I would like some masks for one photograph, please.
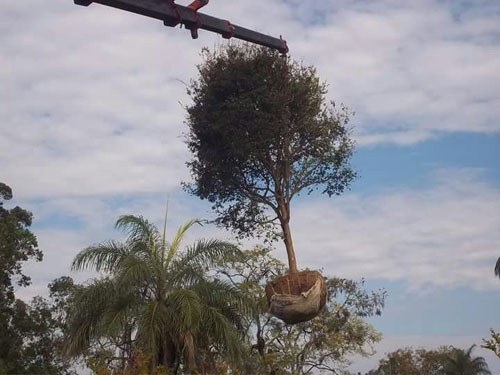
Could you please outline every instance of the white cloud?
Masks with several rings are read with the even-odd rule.
[[[36,295],[46,295],[46,285],[58,276],[69,275],[80,282],[96,276],[94,272],[71,272],[71,262],[78,252],[93,244],[112,239],[117,240],[124,239],[124,234],[115,230],[114,225],[119,216],[128,214],[141,215],[159,227],[163,225],[167,199],[166,194],[143,194],[139,196],[124,195],[112,197],[79,197],[46,199],[31,201],[17,200],[13,203],[34,212],[34,221],[32,229],[37,237],[39,246],[45,255],[42,262],[28,262],[24,267],[24,273],[31,277],[32,283],[31,287],[19,289],[16,294],[19,298],[28,299]],[[179,226],[192,218],[207,219],[210,215],[208,211],[209,206],[191,198],[186,199],[186,194],[175,194],[169,200],[167,231],[167,239],[171,239]],[[188,245],[201,238],[216,238],[224,240],[232,239],[229,234],[210,225],[194,226],[186,235],[183,244]]]
[[[77,196],[174,190],[189,175],[184,163],[190,157],[182,140],[184,111],[180,103],[188,103],[184,83],[195,76],[201,45],[212,45],[222,39],[202,30],[198,41],[191,41],[188,31],[165,28],[161,22],[96,4],[81,8],[68,0],[46,1],[2,2],[0,43],[1,117],[0,158],[3,178],[14,186],[18,194],[25,196]],[[425,140],[442,131],[492,132],[500,130],[500,94],[496,83],[500,77],[499,17],[493,1],[463,11],[458,19],[453,12],[453,4],[432,1],[412,2],[379,1],[373,2],[271,2],[260,0],[252,2],[217,1],[211,3],[207,11],[242,25],[275,35],[283,34],[288,40],[294,57],[317,66],[321,77],[331,83],[331,97],[347,104],[357,111],[355,136],[360,145],[387,142],[409,144]]]
[[[348,103],[358,114],[357,125],[359,144],[385,141],[400,143],[416,142],[430,136],[437,131],[466,131],[491,132],[500,130],[499,113],[499,89],[492,83],[500,79],[499,17],[497,12],[492,12],[488,15],[464,11],[460,20],[455,19],[450,8],[432,1],[416,2],[365,2],[361,3],[347,2],[339,4],[329,14],[328,21],[315,27],[309,27],[294,42],[298,54],[318,67],[320,74],[330,82],[335,99]]]
[[[341,197],[297,200],[293,205],[291,226],[299,268],[323,269],[326,275],[358,279],[363,277],[370,280],[404,281],[414,293],[437,288],[452,288],[463,286],[481,290],[498,288],[498,280],[493,275],[493,266],[500,253],[500,189],[481,181],[480,171],[467,169],[437,171],[433,176],[433,186],[420,189],[394,189],[374,194],[347,194]],[[45,256],[43,263],[31,263],[26,269],[27,274],[33,276],[34,288],[21,291],[27,295],[35,295],[53,279],[70,272],[70,263],[76,253],[89,245],[108,239],[120,239],[123,235],[113,229],[113,224],[120,215],[127,214],[141,215],[161,226],[163,222],[166,199],[164,194],[135,196],[125,195],[116,201],[105,197],[77,197],[15,202],[35,213],[34,231]],[[168,231],[171,235],[179,225],[192,218],[208,219],[213,217],[209,204],[182,194],[177,194],[170,198]],[[200,238],[216,238],[233,241],[232,235],[211,225],[194,228],[186,238],[185,245]],[[286,263],[286,254],[283,245],[277,242],[274,255]],[[72,273],[80,280],[84,280],[89,274]],[[245,248],[257,244],[258,240],[244,242]]]
[[[0,93],[0,160],[3,180],[12,185],[16,196],[24,200],[41,197],[48,211],[59,209],[84,221],[84,231],[74,231],[67,240],[72,255],[81,244],[103,239],[101,235],[111,235],[109,225],[120,214],[147,208],[149,214],[161,215],[163,203],[154,194],[178,191],[180,181],[190,179],[184,162],[190,157],[182,140],[184,111],[180,103],[188,102],[183,83],[195,76],[201,45],[213,45],[219,38],[202,31],[198,41],[191,41],[188,31],[165,28],[160,22],[95,4],[85,9],[65,0],[46,3],[34,0],[2,3],[0,78],[3,84]],[[496,2],[484,2],[481,7],[460,10],[459,18],[453,4],[430,1],[405,3],[390,1],[364,2],[268,2],[261,0],[253,2],[212,2],[208,12],[258,30],[288,38],[293,56],[318,66],[320,76],[331,83],[332,96],[357,110],[355,135],[360,145],[387,142],[409,144],[422,141],[443,131],[499,131],[500,94],[496,84],[500,77],[500,25]],[[313,254],[335,254],[336,260],[328,268],[343,275],[410,279],[415,285],[468,283],[480,288],[491,286],[490,261],[496,254],[499,216],[498,191],[471,178],[442,177],[434,188],[421,191],[396,191],[375,196],[348,195],[325,205],[324,201],[295,207],[294,226],[297,248],[311,249],[311,254],[301,251],[298,258],[315,265]],[[205,216],[197,206],[184,209],[182,217]],[[130,200],[119,208],[109,205],[110,198],[123,197]],[[55,234],[41,234],[42,249],[47,247]],[[141,199],[146,193],[157,198]]]
[[[3,120],[0,147],[5,179],[17,187],[18,193],[42,196],[61,195],[112,194],[135,191],[145,192],[167,190],[178,186],[180,179],[187,176],[184,164],[188,153],[180,138],[183,127],[183,111],[178,101],[186,101],[182,80],[187,81],[195,72],[198,46],[188,43],[183,47],[187,35],[170,32],[160,24],[156,27],[148,23],[146,19],[100,6],[86,8],[76,7],[70,2],[61,1],[50,5],[33,2],[31,8],[16,4],[7,5],[7,30],[2,39],[4,58],[2,64],[2,105],[0,111]],[[46,8],[34,17],[38,8]]]
[[[498,288],[498,281],[493,276],[493,266],[500,253],[500,190],[481,181],[478,170],[464,170],[436,171],[434,187],[406,190],[389,190],[382,193],[365,195],[349,194],[339,198],[308,200],[296,204],[292,216],[292,226],[299,265],[324,268],[326,273],[352,278],[361,277],[390,280],[407,280],[412,287],[419,288],[426,285],[446,287],[467,286],[475,288]]]

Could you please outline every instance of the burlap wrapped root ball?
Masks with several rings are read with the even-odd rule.
[[[311,320],[319,314],[325,305],[327,296],[327,290],[326,285],[322,276],[319,272],[307,270],[296,273],[288,274],[279,277],[267,284],[265,290],[270,313],[288,324],[293,324]]]

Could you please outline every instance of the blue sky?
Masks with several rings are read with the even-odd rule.
[[[359,180],[353,185],[353,190],[367,192],[390,187],[429,187],[429,173],[438,168],[473,168],[482,170],[481,178],[497,186],[500,182],[500,169],[498,165],[498,161],[500,146],[500,135],[496,133],[487,135],[467,132],[463,133],[444,134],[434,139],[412,145],[396,146],[392,144],[384,144],[373,147],[368,147],[358,150],[354,156],[352,164],[359,174]]]
[[[357,147],[352,163],[360,177],[343,197],[301,196],[293,205],[292,228],[300,267],[323,268],[327,274],[359,279],[365,277],[367,288],[386,288],[389,295],[383,315],[369,321],[385,335],[372,359],[354,359],[352,369],[362,371],[376,367],[378,357],[401,346],[426,347],[449,344],[463,347],[480,343],[490,327],[500,329],[500,280],[493,278],[493,265],[500,253],[500,3],[496,1],[467,2],[422,0],[414,3],[391,0],[365,1],[239,1],[213,0],[208,11],[242,25],[288,39],[292,57],[317,67],[319,76],[329,83],[328,99],[343,103],[356,112],[351,122]],[[169,194],[171,228],[193,217],[211,218],[210,205],[185,194],[179,184],[190,179],[185,163],[190,156],[182,140],[184,114],[182,104],[188,102],[184,83],[195,77],[200,48],[226,42],[220,38],[201,31],[199,40],[191,41],[188,31],[165,28],[161,23],[97,5],[86,8],[74,6],[71,0],[27,0],[0,4],[0,78],[3,84],[0,93],[0,179],[13,187],[16,203],[32,210],[36,218],[33,227],[45,256],[44,262],[25,267],[34,280],[31,288],[17,291],[24,298],[45,293],[48,281],[69,272],[70,259],[86,245],[117,236],[112,227],[119,214],[140,213],[160,223]],[[190,238],[209,236],[231,239],[231,234],[209,226],[194,231]],[[480,349],[495,374],[500,374],[500,361]],[[277,244],[275,254],[285,260],[283,247]],[[71,274],[82,282],[89,274]]]

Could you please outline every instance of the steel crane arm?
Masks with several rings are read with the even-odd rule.
[[[164,0],[74,0],[74,3],[78,5],[87,6],[93,3],[97,3],[135,13],[163,21],[166,26],[175,26],[180,23],[185,25],[186,28],[192,30],[198,28],[217,33],[228,39],[232,37],[278,50],[282,54],[288,53],[288,49],[286,41],[281,38],[277,38],[235,25],[231,24],[229,21],[207,15],[202,13],[198,13],[187,7],[172,3],[174,1]]]

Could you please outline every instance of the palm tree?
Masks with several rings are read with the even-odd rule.
[[[130,215],[119,217],[115,227],[124,231],[128,236],[125,242],[107,241],[84,249],[73,259],[72,270],[83,270],[90,269],[104,273],[106,277],[94,280],[77,294],[71,321],[68,348],[68,354],[78,354],[90,347],[97,339],[122,337],[120,350],[127,353],[129,360],[136,346],[150,359],[150,373],[154,373],[156,366],[160,365],[177,370],[181,364],[189,371],[195,368],[203,357],[200,353],[216,350],[235,363],[239,360],[242,352],[240,329],[241,312],[248,312],[248,305],[240,293],[227,283],[211,278],[207,274],[214,261],[220,257],[238,252],[236,247],[226,242],[215,240],[201,240],[190,246],[183,252],[179,251],[181,242],[187,230],[201,221],[193,220],[180,227],[171,244],[165,240],[166,219],[162,235],[155,225],[140,217]]]
[[[492,375],[485,360],[483,357],[472,357],[472,352],[476,345],[473,345],[467,350],[455,348],[446,356],[444,366],[441,375]]]

